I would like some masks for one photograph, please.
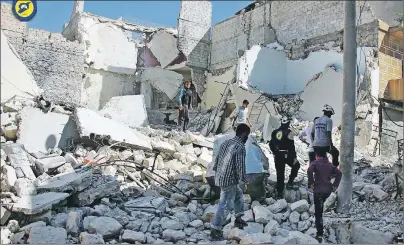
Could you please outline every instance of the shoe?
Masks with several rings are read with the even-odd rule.
[[[286,188],[289,189],[293,189],[294,185],[294,183],[295,182],[291,181],[287,183]]]
[[[316,235],[315,239],[320,243],[322,243],[323,239],[323,235]]]
[[[245,221],[240,218],[242,217],[239,217],[235,219],[234,226],[240,229],[244,229],[247,225],[248,226],[247,222],[245,222]]]
[[[220,230],[215,229],[211,229],[211,231],[210,236],[212,240],[223,240],[223,232]]]

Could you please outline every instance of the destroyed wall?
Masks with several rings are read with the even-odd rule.
[[[82,83],[84,55],[84,46],[76,42],[68,41],[60,33],[53,33],[42,30],[27,28],[26,23],[23,23],[16,19],[12,13],[10,4],[1,2],[1,27],[10,42],[14,47],[24,63],[32,73],[39,87],[43,89],[45,99],[52,102],[71,105],[80,105]]]
[[[303,2],[297,1],[273,1],[271,2],[263,3],[252,10],[244,13],[243,12],[213,26],[212,31],[211,70],[228,67],[236,64],[240,54],[257,44],[267,44],[277,41],[284,45],[305,39],[306,40],[339,32],[343,29],[343,2],[333,1],[328,2],[318,1]],[[361,20],[359,25],[370,23],[375,20],[369,9],[365,6],[361,14]],[[357,7],[357,13],[360,13],[360,7],[363,6],[363,2],[358,2]],[[317,44],[321,43],[320,39]]]

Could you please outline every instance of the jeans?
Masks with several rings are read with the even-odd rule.
[[[221,187],[220,199],[216,213],[211,225],[213,229],[221,230],[224,223],[227,215],[226,211],[230,211],[234,209],[235,217],[240,217],[244,215],[244,204],[243,193],[239,185],[232,185],[234,186]]]
[[[324,151],[332,155],[332,162],[334,166],[338,167],[339,165],[339,150],[334,146],[331,147],[331,150],[329,146],[326,147],[314,147],[314,151],[317,152],[324,152]]]
[[[317,235],[318,235],[322,236],[324,231],[323,222],[323,213],[324,203],[331,193],[326,193],[328,194],[322,193],[314,193],[314,197],[315,213],[315,224],[317,231]]]
[[[292,181],[296,178],[298,174],[298,170],[300,169],[300,165],[298,162],[293,165],[293,161],[295,160],[285,156],[284,153],[276,153],[274,158],[276,171],[277,179],[277,185],[276,183],[278,194],[284,193],[283,192],[284,188],[285,174],[285,165],[288,164],[291,168],[291,172],[289,178],[290,183]]]
[[[179,118],[178,123],[179,121],[179,126],[182,126],[183,124],[183,131],[187,130],[189,121],[189,110],[188,105],[184,105],[186,104],[182,105],[182,110],[179,110]]]

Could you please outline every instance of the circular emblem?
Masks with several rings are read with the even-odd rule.
[[[283,135],[283,132],[282,131],[278,131],[276,134],[276,138],[279,140],[281,140]]]
[[[16,18],[23,22],[25,22],[29,21],[36,15],[37,9],[37,4],[35,0],[14,0],[13,2],[13,6],[12,11]]]

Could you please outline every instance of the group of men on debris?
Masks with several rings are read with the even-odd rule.
[[[221,145],[212,164],[215,174],[213,178],[207,180],[212,188],[220,188],[220,198],[217,211],[211,225],[211,235],[212,239],[222,239],[222,229],[227,215],[226,211],[234,210],[235,218],[234,226],[242,229],[248,225],[242,218],[244,214],[244,207],[243,192],[240,187],[247,183],[246,170],[246,151],[245,146],[251,131],[248,119],[248,101],[244,100],[242,105],[236,111],[235,137],[224,141]],[[309,153],[310,164],[307,171],[308,177],[308,187],[313,189],[315,210],[315,223],[317,230],[317,234],[316,238],[321,242],[323,234],[323,224],[322,215],[324,202],[338,186],[341,179],[341,171],[337,168],[339,164],[338,159],[339,153],[332,141],[332,122],[331,117],[334,113],[333,107],[325,105],[323,111],[323,116],[315,118],[312,126],[308,127],[299,134],[299,138],[305,141],[309,146]],[[290,128],[291,118],[284,116],[281,121],[281,126],[272,132],[269,144],[271,150],[274,158],[277,180],[276,186],[278,199],[282,199],[285,185],[285,168],[286,164],[292,168],[286,188],[294,188],[294,181],[297,176],[300,166],[297,156],[294,143],[293,135]],[[327,152],[332,155],[332,163],[328,161]],[[335,179],[332,184],[332,179]]]

